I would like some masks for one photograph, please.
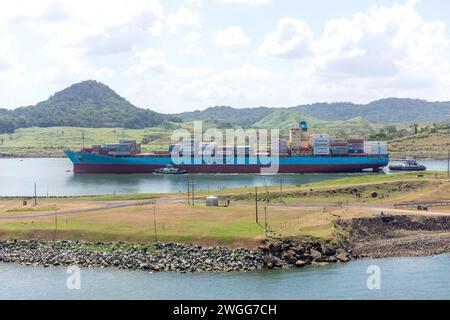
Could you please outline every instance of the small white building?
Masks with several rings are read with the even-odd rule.
[[[206,198],[206,206],[211,207],[218,207],[219,205],[219,198],[214,196],[210,196]]]

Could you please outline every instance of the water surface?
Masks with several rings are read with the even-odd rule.
[[[167,273],[151,273],[136,271],[127,271],[111,269],[81,269],[81,290],[68,290],[66,286],[67,275],[66,269],[61,267],[43,268],[21,266],[13,264],[0,264],[0,299],[192,299],[196,300],[233,299],[402,299],[450,299],[450,254],[432,257],[383,259],[379,260],[364,260],[322,267],[308,267],[302,270],[286,271],[268,271],[249,273],[231,273],[221,274],[207,273],[189,274]],[[372,265],[378,265],[381,271],[381,290],[371,290],[367,289],[367,268]]]
[[[112,174],[94,174],[74,175],[72,171],[72,164],[68,159],[28,158],[26,159],[0,159],[0,196],[30,196],[34,194],[34,183],[37,182],[37,192],[39,196],[70,196],[116,194],[143,193],[173,193],[186,191],[189,177],[185,175],[166,176],[150,174],[132,174],[128,175]],[[249,187],[268,185],[271,186],[280,184],[280,176],[270,176],[237,174],[239,175],[196,175],[189,178],[195,179],[197,190],[217,190],[226,188]],[[298,185],[325,180],[335,179],[362,174],[317,174],[295,175],[282,175],[283,185]],[[422,161],[431,170],[447,170],[447,161]]]

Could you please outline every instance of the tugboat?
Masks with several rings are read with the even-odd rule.
[[[163,168],[157,169],[153,172],[156,174],[165,174],[169,175],[184,174],[188,173],[188,171],[174,167],[174,166],[170,164]]]
[[[405,160],[403,164],[394,165],[390,165],[389,168],[392,171],[425,171],[427,170],[426,166],[418,164],[416,160],[408,159],[409,160]]]

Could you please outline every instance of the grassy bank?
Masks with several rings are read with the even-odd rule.
[[[82,145],[82,132],[84,132],[86,147],[95,144],[112,143],[122,139],[133,139],[139,141],[147,140],[149,143],[143,145],[143,152],[160,149],[167,149],[169,142],[171,130],[163,128],[133,129],[111,128],[87,128],[65,127],[53,127],[51,128],[33,128],[19,129],[13,134],[0,134],[0,139],[3,139],[3,145],[0,145],[0,156],[23,157],[62,157],[64,149],[79,149]]]
[[[357,176],[343,179],[326,181],[299,186],[285,187],[283,194],[283,200],[285,204],[279,203],[279,189],[275,187],[269,188],[269,204],[265,212],[265,198],[260,198],[259,207],[259,224],[256,223],[254,196],[249,190],[244,188],[221,191],[215,194],[234,200],[229,208],[212,208],[198,203],[194,208],[182,202],[151,204],[136,206],[133,201],[153,199],[159,195],[129,195],[83,198],[39,199],[38,207],[28,206],[29,210],[21,208],[21,199],[0,199],[0,217],[7,218],[0,221],[0,239],[41,239],[45,240],[60,239],[95,241],[118,241],[150,243],[156,240],[167,242],[177,242],[190,244],[256,247],[264,237],[265,213],[267,213],[268,237],[276,237],[317,238],[323,240],[335,240],[334,220],[374,216],[382,211],[405,215],[405,211],[389,209],[392,203],[415,200],[428,200],[449,199],[450,189],[450,181],[443,175],[428,173],[421,177],[411,173],[402,175],[377,175]],[[128,204],[127,208],[105,208],[109,203]],[[163,197],[174,200],[186,198],[184,194],[172,194]],[[64,215],[65,211],[95,209],[95,211]],[[441,214],[450,214],[450,208],[430,209]],[[197,192],[198,201],[204,199],[208,192]],[[49,217],[32,217],[45,212],[51,213]],[[30,215],[30,218],[12,219],[16,215]],[[421,212],[407,211],[411,214],[421,214]],[[372,197],[372,192],[377,192],[377,197]],[[58,215],[53,214],[57,208]]]

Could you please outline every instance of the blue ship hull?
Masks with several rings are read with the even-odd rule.
[[[222,174],[251,173],[287,173],[291,174],[308,173],[329,173],[358,172],[367,169],[378,171],[382,168],[387,166],[389,162],[389,156],[365,156],[323,157],[316,156],[312,157],[282,157],[276,158],[242,157],[222,158],[212,162],[199,158],[190,158],[186,161],[174,160],[170,157],[112,157],[86,152],[77,152],[67,151],[66,155],[72,162],[74,166],[74,173],[152,173],[156,170],[171,164],[181,169],[186,170],[191,173]]]

